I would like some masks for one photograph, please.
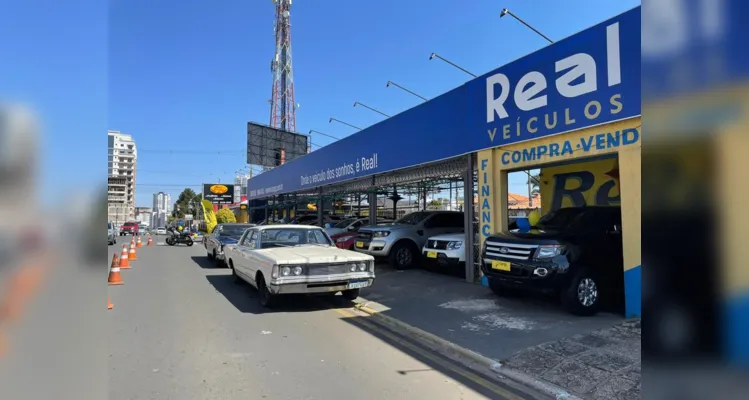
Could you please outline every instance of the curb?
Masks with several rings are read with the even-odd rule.
[[[501,363],[427,332],[381,313],[367,306],[370,302],[355,304],[354,308],[370,316],[378,323],[394,331],[415,339],[443,355],[462,363],[466,367],[490,374],[497,375],[502,378],[506,378],[516,383],[534,390],[558,400],[582,400],[582,399],[555,385],[540,380],[518,370],[504,366]]]

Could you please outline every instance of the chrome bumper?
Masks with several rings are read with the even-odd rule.
[[[302,294],[325,293],[333,293],[346,290],[350,290],[349,285],[350,282],[364,281],[367,283],[362,287],[367,287],[372,285],[375,279],[375,274],[372,272],[358,272],[354,273],[313,277],[306,277],[280,278],[272,280],[269,285],[269,290],[274,294]]]

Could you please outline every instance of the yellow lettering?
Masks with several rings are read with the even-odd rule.
[[[537,128],[532,126],[532,123],[536,123],[538,119],[537,117],[532,117],[528,120],[527,124],[527,128],[528,132],[533,133],[537,132]]]
[[[610,111],[611,114],[616,114],[622,111],[623,107],[623,105],[620,100],[621,100],[621,95],[619,94],[614,94],[616,95],[612,95],[610,99],[610,103],[613,107]]]
[[[584,110],[586,118],[590,120],[596,119],[600,114],[601,110],[601,105],[598,101],[594,100],[593,100],[586,105]],[[590,111],[591,107],[595,107],[595,112]]]
[[[552,113],[553,117],[553,123],[549,121],[549,114],[545,114],[545,124],[547,129],[553,129],[557,124],[557,112],[555,111]]]
[[[567,108],[565,110],[565,125],[569,125],[575,123],[575,119],[570,117],[570,110],[571,109]]]

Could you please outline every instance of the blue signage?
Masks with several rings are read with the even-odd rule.
[[[435,161],[451,158],[480,150],[539,138],[635,117],[641,114],[640,77],[640,6],[490,72],[440,96],[309,154],[250,179],[248,183],[248,200],[314,188]]]

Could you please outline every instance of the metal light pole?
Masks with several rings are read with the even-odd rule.
[[[337,119],[332,117],[329,119],[329,123],[331,123],[334,121],[349,126],[358,130],[360,130],[362,129],[353,125]]]
[[[389,118],[391,116],[364,104],[357,101],[354,103],[354,107],[356,107],[358,105],[362,106],[370,110],[380,114],[384,116]]]
[[[386,85],[386,87],[394,86],[415,96],[421,98],[424,102],[428,101],[428,99],[409,90],[397,84],[392,81],[388,81]]]
[[[476,77],[478,76],[469,71],[446,59],[436,53],[432,52],[429,58],[429,60],[436,58],[437,58],[458,69],[472,76],[472,77]]]
[[[312,130],[309,131],[310,136],[313,132],[321,135],[322,135],[335,140],[340,140],[340,138],[335,137],[319,131],[310,129]]]
[[[511,16],[524,25],[542,37],[550,43],[554,43],[554,41],[529,24],[514,14],[506,8],[504,8],[500,14],[500,18],[504,17],[505,15],[509,15]]]

